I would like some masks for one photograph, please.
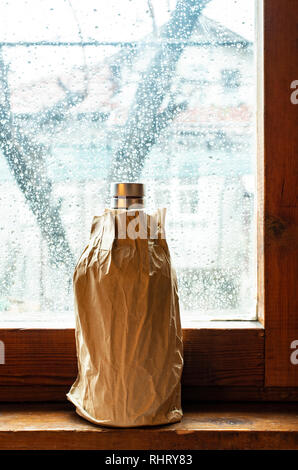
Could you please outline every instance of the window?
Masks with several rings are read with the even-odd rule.
[[[173,153],[167,152],[158,160],[156,152],[163,138],[155,142],[150,154],[152,167],[147,160],[142,170],[154,191],[148,199],[160,205],[169,200],[177,213],[183,212],[185,224],[181,224],[181,236],[196,230],[198,221],[202,232],[217,215],[216,211],[198,213],[199,204],[204,207],[211,186],[218,192],[225,188],[218,184],[216,168],[223,168],[220,156],[224,149],[236,144],[235,155],[239,158],[231,161],[233,168],[246,168],[241,191],[227,191],[221,207],[231,209],[225,202],[234,203],[236,195],[242,209],[241,216],[247,225],[249,220],[253,227],[252,207],[257,204],[257,245],[258,321],[194,321],[188,322],[186,312],[191,310],[195,302],[200,302],[200,307],[196,305],[196,320],[204,319],[204,314],[210,306],[219,314],[218,300],[222,300],[220,307],[227,320],[229,308],[238,313],[245,310],[236,309],[239,291],[226,276],[230,274],[235,280],[235,273],[228,264],[224,277],[219,269],[215,271],[211,280],[202,269],[193,271],[191,266],[186,266],[184,270],[178,270],[184,298],[183,328],[185,365],[182,384],[184,401],[201,399],[214,400],[298,400],[298,366],[291,360],[298,335],[297,296],[297,227],[298,223],[297,202],[297,108],[291,99],[292,85],[297,79],[297,60],[298,50],[297,33],[298,11],[293,2],[277,2],[273,0],[261,0],[256,3],[257,61],[258,78],[257,95],[257,172],[258,190],[256,199],[251,168],[244,156],[251,153],[241,133],[231,134],[229,125],[219,128],[203,114],[195,118],[207,120],[210,131],[206,137],[200,130],[189,132],[186,119],[179,123],[179,137],[175,134],[175,148],[179,149],[179,159],[172,161]],[[73,253],[81,251],[82,236],[77,227],[84,225],[88,238],[89,218],[100,209],[99,204],[104,198],[96,178],[107,170],[102,159],[95,160],[94,156],[105,155],[105,163],[115,151],[112,138],[99,148],[90,137],[102,131],[109,121],[109,110],[103,106],[100,110],[89,107],[87,112],[83,105],[87,103],[84,91],[84,63],[92,60],[91,50],[97,62],[103,44],[93,34],[84,32],[83,11],[92,4],[87,1],[78,13],[78,3],[71,3],[79,21],[73,21],[78,41],[66,36],[71,32],[66,26],[67,22],[63,19],[63,27],[59,33],[59,18],[52,23],[57,29],[54,43],[46,27],[54,10],[46,11],[44,28],[40,16],[38,22],[42,35],[38,36],[33,26],[40,3],[28,0],[27,8],[21,10],[21,23],[32,21],[25,32],[23,28],[15,26],[16,12],[6,10],[5,17],[0,15],[1,26],[0,31],[14,31],[15,36],[10,41],[7,33],[5,41],[1,39],[1,61],[0,129],[2,152],[0,160],[2,184],[0,211],[5,205],[6,217],[12,217],[16,221],[11,224],[4,220],[1,212],[1,255],[6,267],[5,275],[1,274],[1,316],[0,339],[6,363],[0,365],[0,400],[8,401],[41,400],[63,400],[76,374],[76,357],[73,322],[67,323],[68,316],[58,290],[56,296],[48,296],[45,300],[46,310],[36,305],[35,317],[38,321],[34,323],[34,303],[22,311],[27,287],[22,290],[20,286],[27,267],[37,266],[36,275],[28,278],[30,282],[36,282],[39,287],[63,283],[60,266],[63,261],[65,233],[59,231],[59,216],[63,222]],[[70,83],[61,75],[58,81],[59,91],[59,105],[51,110],[51,124],[47,123],[50,116],[46,113],[27,116],[25,112],[13,113],[13,84],[26,79],[26,62],[32,62],[40,47],[41,51],[37,57],[40,67],[46,71],[45,62],[49,64],[49,58],[45,51],[53,51],[49,67],[56,71],[59,63],[57,50],[61,52],[63,71],[67,60],[71,61]],[[216,81],[207,66],[199,64],[196,70],[199,77],[190,82],[196,85],[200,102],[214,113],[212,102],[223,90],[219,68]],[[36,197],[37,206],[24,203],[24,194],[18,186],[37,170],[43,174],[45,166],[47,178],[38,177],[37,190],[46,188],[52,199],[51,210],[37,211],[38,207],[45,208]],[[216,155],[208,175],[203,167],[201,182],[203,190],[191,193],[188,189],[194,184],[192,170],[198,162],[190,151],[198,145],[203,154]],[[136,81],[134,77],[144,76],[134,61],[137,44],[130,39],[120,49],[127,47],[131,52],[128,62],[134,75],[129,75],[124,98],[117,84],[116,101],[120,92],[122,103],[132,98]],[[253,103],[254,89],[254,75],[249,76],[242,73],[241,85],[236,92],[224,93],[222,97],[225,106],[241,95],[243,103]],[[236,23],[231,16],[232,24],[228,24],[229,10],[221,11],[220,19],[215,17],[218,5],[222,6],[223,0],[210,0],[201,14],[208,16],[219,23],[226,22],[228,30],[233,31]],[[159,172],[171,162],[175,163],[171,184],[156,184],[148,178],[155,165]],[[32,157],[39,141],[28,141],[27,132],[36,128],[37,122],[41,122],[42,133],[42,150],[32,162],[24,157]],[[20,100],[21,105],[39,109],[41,96],[48,100],[53,99],[51,95],[30,92],[30,100]],[[34,256],[48,262],[52,234],[56,232],[59,242],[55,242],[54,260],[48,265],[34,260]],[[24,162],[32,164],[21,178],[10,170],[16,162]],[[80,187],[71,199],[63,199],[72,189],[71,182],[74,174],[80,175]],[[27,263],[19,261],[24,259],[24,252],[19,250],[16,240],[24,245],[33,238],[33,250],[28,249]],[[112,126],[108,128],[112,135],[114,125],[120,134],[122,120],[127,117],[117,111]],[[249,12],[254,2],[246,2],[242,22],[250,27]],[[37,222],[50,217],[56,221],[42,232]],[[13,142],[18,142],[8,161],[3,154],[4,144],[8,144],[6,151]],[[206,296],[195,297],[197,286],[207,286]],[[71,297],[71,282],[61,290],[66,299]],[[13,56],[21,68],[11,81],[13,69]],[[13,255],[8,258],[4,255],[5,237]],[[183,167],[187,169],[187,176],[181,183],[177,176]],[[69,3],[65,2],[65,10],[57,17],[69,18]],[[156,29],[150,14],[149,39]],[[240,106],[238,117],[241,121],[248,108]],[[164,130],[163,139],[175,123],[175,117]],[[82,82],[80,89],[77,80],[73,90],[74,78],[79,71]],[[19,297],[14,299],[5,289],[8,285]],[[111,69],[114,76],[119,79],[119,64]],[[217,25],[217,32],[224,40],[226,32]],[[182,158],[186,140],[189,159]],[[192,42],[182,47],[184,51],[199,44]],[[91,156],[91,161],[99,164],[90,168],[90,161],[80,155]],[[114,50],[116,46],[106,39],[105,46]],[[173,249],[175,240],[171,240],[171,230],[168,226],[168,237]],[[177,86],[174,90],[182,96],[185,89]],[[253,272],[248,278],[247,287],[252,287]],[[47,270],[52,266],[56,276],[50,276]],[[249,120],[248,129],[253,133],[253,120]],[[29,196],[38,194],[28,185]],[[78,203],[80,210],[79,217],[73,210]],[[164,3],[175,9],[176,3],[169,1]],[[33,40],[19,45],[25,36]],[[16,196],[22,210],[15,211],[16,206]],[[240,68],[234,62],[224,67]],[[232,217],[237,217],[237,204],[232,212]],[[3,86],[8,74],[10,87]],[[158,45],[154,41],[147,45],[149,49]],[[233,53],[235,43],[227,41]],[[86,205],[82,207],[82,192],[86,193],[84,201]],[[233,175],[229,175],[228,184],[233,184]],[[181,0],[192,5],[197,0]],[[246,254],[252,263],[250,247]],[[52,0],[51,8],[61,4]],[[154,9],[155,23],[158,27],[157,13]],[[209,42],[206,46],[206,54],[210,55]],[[231,237],[230,244],[235,248],[235,240]],[[72,60],[81,66],[73,68]],[[241,4],[233,0],[233,8]],[[181,113],[189,110],[182,105]],[[253,234],[253,229],[246,232],[247,236]],[[227,293],[219,296],[218,289]],[[81,139],[82,132],[81,125],[84,130],[84,140]],[[92,82],[88,71],[89,88]],[[46,317],[49,323],[39,322]],[[66,99],[69,106],[64,113]],[[125,155],[121,154],[121,162],[125,161]],[[253,247],[253,242],[242,246]],[[124,165],[115,167],[123,171]],[[207,176],[213,177],[209,185]],[[40,293],[50,292],[49,287]],[[71,141],[71,151],[66,137]],[[69,173],[69,178],[65,179],[64,173]],[[242,320],[246,317],[240,314],[238,318]],[[225,0],[225,7],[231,3]],[[27,235],[24,229],[29,225]],[[22,323],[15,323],[19,317]],[[9,134],[13,128],[15,135]],[[177,191],[173,191],[174,181]],[[58,326],[58,318],[63,321]],[[170,17],[165,14],[164,21]],[[32,37],[32,30],[37,35]],[[60,242],[63,249],[59,251]],[[17,290],[16,281],[20,284]]]
[[[114,180],[141,180],[148,184],[147,204],[168,207],[167,235],[178,277],[183,318],[203,319],[256,319],[255,268],[255,130],[254,107],[256,88],[256,74],[254,66],[254,7],[243,0],[222,2],[218,0],[178,1],[112,1],[109,5],[96,1],[19,1],[17,10],[13,0],[1,4],[0,71],[1,99],[0,186],[1,200],[0,227],[1,253],[0,276],[0,320],[37,320],[73,317],[73,307],[71,283],[74,264],[88,238],[92,217],[109,204],[108,183]],[[221,87],[223,79],[226,87],[239,87],[239,92],[227,100]],[[240,69],[243,80],[239,81]]]

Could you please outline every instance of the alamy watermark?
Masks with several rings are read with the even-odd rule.
[[[291,353],[290,357],[290,360],[291,364],[296,365],[298,364],[298,340],[293,340],[291,343],[290,348],[295,350]]]
[[[129,206],[129,210],[114,210],[109,214],[111,214],[117,239],[126,239],[128,238],[132,240],[141,239],[152,239],[165,238],[165,232],[164,228],[165,224],[165,210],[159,210],[160,217],[156,216],[151,216],[144,211],[142,206],[136,204]]]
[[[290,86],[291,89],[295,89],[294,90],[291,94],[290,101],[291,99],[291,103],[295,105],[298,104],[298,80],[293,80]]]
[[[4,342],[0,340],[0,365],[3,364],[1,365],[5,364],[5,346]]]

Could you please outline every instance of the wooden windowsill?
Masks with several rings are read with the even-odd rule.
[[[151,428],[137,428],[123,429],[98,427],[77,416],[72,405],[58,403],[0,404],[0,450],[122,450],[150,450],[173,449],[177,450],[214,449],[298,449],[298,403],[281,404],[232,403],[226,404],[213,403],[194,405],[184,410],[184,417],[182,421],[176,424]]]
[[[203,321],[199,319],[195,319],[188,317],[182,317],[181,319],[182,329],[205,329],[209,330],[218,329],[232,330],[239,329],[259,329],[264,330],[262,323],[257,320],[207,320]],[[48,319],[39,321],[30,319],[20,318],[21,319],[7,320],[1,319],[0,324],[0,331],[9,329],[20,330],[25,330],[36,329],[51,330],[68,329],[75,330],[75,322],[74,318],[68,318],[64,319],[63,317],[54,321]]]

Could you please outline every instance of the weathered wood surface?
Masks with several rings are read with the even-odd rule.
[[[298,404],[284,404],[280,405],[272,404],[202,404],[193,408],[186,409],[182,422],[176,424],[151,428],[122,429],[97,427],[76,415],[72,407],[63,405],[62,404],[26,404],[20,405],[4,404],[0,405],[0,449],[30,450],[41,449],[73,449],[77,450],[86,449],[94,450],[99,449],[109,450],[170,449],[298,449]]]

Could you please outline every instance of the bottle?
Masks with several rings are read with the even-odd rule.
[[[74,286],[76,321],[76,341],[78,364],[78,377],[66,397],[76,406],[77,414],[94,423],[102,426],[123,427],[150,426],[173,423],[181,420],[182,416],[180,383],[183,365],[182,333],[180,319],[176,274],[171,265],[170,254],[164,234],[164,223],[165,209],[157,209],[155,213],[148,214],[144,207],[145,188],[142,183],[115,183],[111,185],[112,207],[93,219],[90,238],[76,266],[73,279]]]

